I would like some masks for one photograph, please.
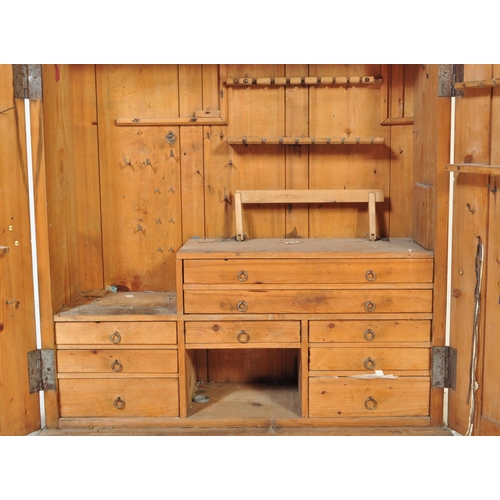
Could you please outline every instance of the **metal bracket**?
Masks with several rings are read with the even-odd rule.
[[[432,358],[431,365],[432,369],[431,374],[431,384],[433,388],[449,388],[455,391],[456,389],[456,377],[457,355],[457,350],[448,346],[432,347]]]
[[[21,99],[42,99],[42,77],[41,64],[13,64],[13,74],[14,94],[14,98]]]
[[[463,81],[464,65],[440,64],[439,66],[438,89],[438,97],[454,97],[463,95],[463,91],[454,89],[454,83]]]
[[[40,349],[38,350],[28,352],[29,387],[30,394],[44,390],[56,390],[56,378],[54,356],[54,349]]]

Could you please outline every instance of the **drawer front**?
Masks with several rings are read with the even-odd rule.
[[[211,289],[209,290],[189,290],[184,292],[184,305],[186,313],[324,313],[395,313],[432,312],[432,290],[317,290],[313,289],[273,290],[237,290]]]
[[[61,417],[179,417],[179,392],[177,379],[129,379],[62,379],[58,380]]]
[[[300,343],[300,322],[296,321],[235,321],[233,322],[221,321],[219,322],[185,322],[185,332],[186,344],[203,343],[231,343],[247,345],[258,343]]]
[[[378,379],[364,380],[345,378],[311,377],[309,381],[309,417],[369,417],[392,416],[429,416],[430,381],[429,377],[400,377],[396,379]]]
[[[178,369],[177,356],[177,350],[136,350],[122,349],[118,350],[98,349],[93,350],[57,350],[57,368],[59,373],[118,373],[122,374],[139,373],[177,373]]]
[[[176,326],[176,322],[61,322],[56,324],[56,341],[57,345],[74,344],[86,345],[85,344],[114,346],[115,345],[164,344],[176,344],[177,340]]]
[[[403,370],[429,370],[430,362],[430,348],[391,348],[367,346],[365,347],[328,347],[310,348],[310,355],[309,362],[311,371],[342,370],[364,372],[372,372],[375,370],[392,371]]]
[[[232,259],[224,260],[218,259],[184,260],[184,283],[191,284],[285,284],[291,283],[318,284],[351,284],[374,283],[429,283],[433,281],[433,259],[402,259],[397,259]]]
[[[382,342],[429,342],[431,338],[431,320],[402,320],[398,321],[386,320],[343,320],[319,321],[309,321],[309,342],[314,343],[342,343],[357,342],[374,344]]]

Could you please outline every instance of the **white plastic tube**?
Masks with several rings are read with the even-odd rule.
[[[33,285],[35,324],[36,348],[42,349],[41,324],[38,277],[38,261],[37,256],[36,233],[35,205],[34,192],[34,184],[31,135],[30,104],[30,99],[24,99],[25,109],[25,122],[26,144],[27,166],[30,225],[31,251],[32,263]],[[41,429],[45,428],[45,415],[44,392],[40,390],[40,407]]]
[[[449,201],[448,224],[447,247],[447,285],[445,325],[445,346],[450,346],[451,300],[452,263],[453,221],[454,187],[455,176],[453,171],[449,173]],[[450,149],[450,164],[454,164],[455,130],[455,97],[452,95],[451,100]],[[448,425],[448,389],[444,388],[444,395],[443,421],[445,425]]]

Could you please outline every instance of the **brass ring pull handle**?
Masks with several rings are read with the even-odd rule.
[[[377,407],[377,403],[375,399],[371,396],[367,398],[364,403],[366,409],[369,410],[375,410]]]
[[[375,366],[375,361],[368,357],[364,362],[363,364],[366,369],[369,370],[374,370]]]
[[[115,359],[111,365],[112,370],[113,370],[116,372],[121,372],[123,368],[123,366],[120,361],[119,361]]]
[[[248,333],[243,330],[241,330],[238,334],[237,338],[240,343],[248,343],[250,339],[250,337]]]
[[[237,307],[238,311],[243,312],[245,312],[248,308],[248,306],[246,302],[244,301],[239,301],[237,305]]]
[[[363,334],[365,340],[370,341],[374,340],[375,336],[374,330],[368,329],[364,332],[364,336]]]
[[[247,281],[248,277],[248,273],[246,271],[242,270],[238,272],[237,277],[240,282],[244,282]]]
[[[371,269],[367,271],[365,275],[366,280],[370,281],[374,281],[376,278],[377,277],[375,271],[374,273]]]
[[[376,308],[376,305],[371,301],[367,301],[365,304],[365,310],[369,312],[373,312]]]
[[[117,397],[117,398],[114,402],[114,407],[120,410],[124,409],[126,405],[125,401],[123,400],[119,397]]]
[[[114,344],[116,344],[120,343],[121,340],[121,336],[118,331],[114,331],[110,336],[110,341]]]

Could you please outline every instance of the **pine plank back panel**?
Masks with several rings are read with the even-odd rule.
[[[351,136],[356,137],[371,136],[383,137],[389,145],[389,128],[380,125],[381,85],[376,85],[368,87],[354,86],[315,86],[310,88],[310,137]],[[310,174],[309,189],[352,189],[375,188],[383,189],[385,193],[390,193],[390,148],[379,145],[340,145],[335,147],[319,145],[310,148]],[[332,207],[319,204],[310,208],[310,230],[309,237],[367,237],[368,213],[359,211],[358,207],[346,205],[339,211]],[[311,65],[310,74],[334,75],[381,74],[381,65]],[[382,234],[386,235],[389,230],[388,204],[381,211],[379,222]]]
[[[161,65],[144,68],[139,65],[120,66],[97,66],[97,77],[100,166],[104,280],[105,285],[114,285],[123,290],[141,291],[146,290],[173,290],[175,281],[175,251],[181,244],[181,203],[179,126],[137,127],[117,127],[115,122],[118,117],[175,118],[179,116],[179,68],[175,65]]]

